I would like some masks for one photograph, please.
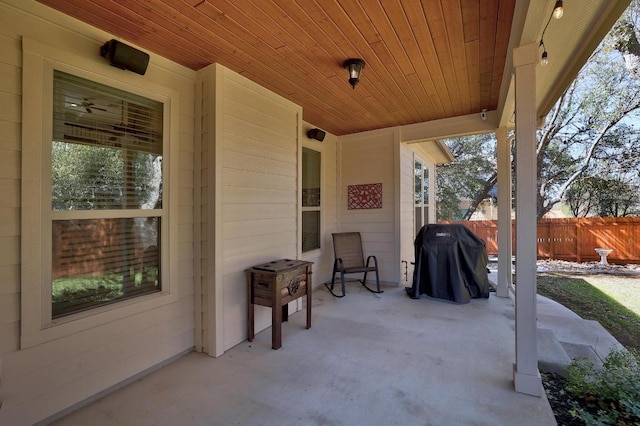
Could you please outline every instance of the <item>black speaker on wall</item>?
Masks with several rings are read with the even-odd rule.
[[[312,128],[314,129],[310,129],[307,133],[308,138],[313,139],[320,141],[323,141],[325,137],[326,133],[323,131],[317,128]]]
[[[141,75],[145,75],[149,60],[149,56],[148,54],[125,44],[117,40],[113,39],[105,43],[100,50],[100,55],[108,60],[112,66],[122,69],[131,71]]]

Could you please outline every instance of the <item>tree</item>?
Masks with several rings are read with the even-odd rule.
[[[602,216],[611,217],[622,217],[636,215],[640,212],[640,198],[636,188],[624,181],[621,177],[605,178],[597,176],[587,176],[576,181],[568,190],[566,198],[572,213],[576,217]]]
[[[124,198],[128,197],[130,202],[143,208],[155,208],[161,197],[161,156],[140,152],[131,152],[124,155],[121,149],[81,144],[58,142],[52,143],[52,205],[55,210],[118,209],[123,207]],[[131,169],[130,173],[125,173],[127,163]]]
[[[546,117],[545,123],[537,133],[536,159],[538,172],[537,213],[539,219],[566,197],[572,187],[574,197],[580,190],[578,182],[585,176],[601,176],[618,179],[618,184],[625,184],[625,191],[637,192],[640,185],[638,170],[640,163],[640,132],[635,124],[640,122],[640,43],[637,38],[640,25],[640,0],[634,0],[628,10],[620,19]],[[489,165],[495,165],[495,141],[492,149],[478,145],[478,137],[488,143],[492,137],[484,135],[449,140],[448,145],[457,158],[453,164],[438,168],[439,218],[447,218],[458,207],[461,197],[471,201],[471,206],[463,218],[468,219],[482,201],[493,192],[497,175],[495,169],[489,169]],[[599,213],[612,214],[617,209],[597,207]]]
[[[456,159],[453,163],[437,166],[437,186],[438,209],[437,213],[438,220],[468,220],[482,201],[490,197],[497,181],[496,140],[492,134],[482,134],[449,139],[445,142]],[[470,207],[461,212],[461,204],[466,201],[470,203]]]
[[[583,177],[582,179],[576,180],[567,192],[566,199],[573,217],[587,217],[595,215],[597,200],[595,196],[600,189],[595,177]]]
[[[605,217],[621,217],[634,216],[638,214],[638,201],[639,201],[637,189],[632,187],[627,183],[622,180],[616,179],[606,179],[606,189],[598,194],[599,207],[598,216]]]
[[[581,191],[602,192],[591,201],[598,206],[591,205],[587,210],[596,210],[598,215],[618,215],[622,212],[628,212],[633,200],[604,201],[610,191],[632,193],[638,190],[637,170],[640,147],[637,141],[638,131],[634,123],[640,118],[640,45],[638,37],[640,2],[635,0],[618,21],[547,117],[546,125],[538,132],[538,168],[539,172],[538,217],[542,216],[567,195],[575,198]],[[613,208],[616,203],[626,207]]]
[[[629,166],[622,160],[632,151],[638,151],[639,147],[634,143],[638,133],[630,122],[639,117],[640,101],[640,82],[631,76],[622,65],[621,57],[605,45],[596,52],[551,111],[544,126],[538,132],[537,158],[539,191],[537,195],[538,217],[541,217],[565,197],[572,185],[590,170],[604,172],[600,163],[617,163],[621,169]]]

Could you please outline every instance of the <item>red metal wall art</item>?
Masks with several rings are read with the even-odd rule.
[[[377,209],[382,208],[382,183],[377,183],[373,184],[348,185],[348,210],[359,209]]]

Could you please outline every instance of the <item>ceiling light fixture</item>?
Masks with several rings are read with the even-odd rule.
[[[554,7],[553,12],[553,18],[558,19],[562,18],[564,12],[563,5],[563,1],[561,0],[557,0]]]
[[[365,60],[357,58],[353,58],[345,61],[343,67],[348,70],[349,76],[349,82],[355,90],[355,86],[358,84],[360,77],[361,72],[365,65]]]

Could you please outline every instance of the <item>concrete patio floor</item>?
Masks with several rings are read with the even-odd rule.
[[[514,392],[512,381],[514,354],[514,310],[511,300],[499,298],[492,292],[489,299],[474,299],[468,304],[460,305],[424,297],[419,300],[408,299],[402,287],[386,287],[383,295],[373,295],[357,284],[349,283],[345,298],[336,299],[322,286],[313,293],[313,327],[306,331],[304,311],[293,314],[283,326],[283,348],[271,350],[271,328],[258,333],[254,342],[243,342],[215,359],[199,353],[191,353],[125,387],[58,420],[55,425],[431,425],[552,425],[556,423],[546,397],[534,397]]]

